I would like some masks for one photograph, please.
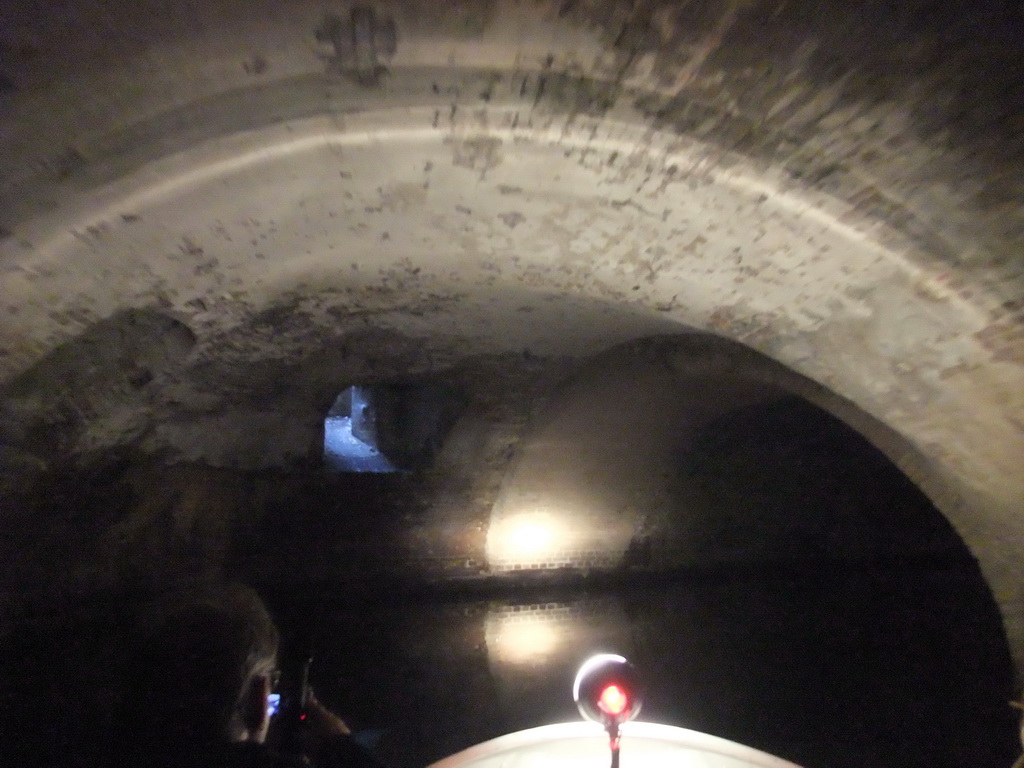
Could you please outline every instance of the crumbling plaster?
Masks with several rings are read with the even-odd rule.
[[[977,556],[1001,609],[1018,659],[1024,658],[1024,526],[1024,367],[1022,264],[1022,20],[1008,4],[943,3],[916,10],[826,2],[384,2],[374,5],[369,38],[334,34],[356,19],[347,3],[213,3],[68,3],[64,14],[43,3],[10,3],[3,9],[0,159],[0,379],[5,385],[4,437],[9,446],[45,462],[47,450],[79,455],[128,444],[148,452],[245,468],[276,466],[314,455],[323,413],[343,385],[450,369],[482,355],[588,356],[623,340],[697,329],[737,340],[824,387],[857,420],[883,424],[901,439],[882,445],[931,496]],[[52,417],[96,371],[96,358],[74,345],[103,321],[137,322],[129,310],[187,332],[140,371],[138,359],[122,360],[127,387],[113,386],[68,421]],[[67,385],[28,386],[49,376]]]

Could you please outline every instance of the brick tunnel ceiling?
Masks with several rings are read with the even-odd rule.
[[[936,4],[929,13],[824,3],[405,2],[355,10],[299,0],[282,7],[229,0],[170,8],[91,3],[59,15],[26,3],[5,5],[1,27],[0,352],[5,467],[18,469],[127,446],[173,459],[244,468],[283,467],[316,454],[322,444],[323,417],[344,386],[420,376],[509,377],[539,361],[577,361],[633,339],[701,332],[733,340],[760,354],[736,353],[743,366],[783,366],[792,383],[868,435],[923,487],[977,556],[1002,611],[1018,658],[1024,653],[1021,501],[1024,497],[1024,341],[1022,311],[1024,20],[1010,4]]]

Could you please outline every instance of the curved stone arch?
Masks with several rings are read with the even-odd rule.
[[[1014,648],[1024,654],[1019,523],[1024,443],[1021,354],[1021,135],[1013,120],[1021,101],[1020,19],[1004,4],[979,9],[952,2],[934,6],[931,16],[879,10],[863,14],[840,2],[782,6],[766,2],[648,3],[383,3],[374,10],[381,29],[345,48],[345,10],[329,11],[342,27],[331,27],[321,4],[294,1],[284,11],[227,0],[162,12],[97,3],[80,9],[71,27],[11,7],[5,50],[25,53],[8,58],[3,76],[14,86],[4,118],[0,255],[10,311],[0,331],[4,382],[92,323],[127,308],[169,305],[196,329],[198,359],[226,339],[240,366],[255,366],[269,347],[253,337],[259,313],[306,298],[303,275],[327,275],[328,228],[298,273],[285,269],[257,300],[238,301],[253,264],[200,258],[205,245],[182,234],[187,218],[213,227],[227,210],[208,201],[268,188],[295,205],[302,196],[282,183],[289,171],[346,173],[335,151],[359,135],[366,169],[387,167],[375,146],[418,161],[447,163],[437,198],[417,198],[423,164],[396,171],[376,199],[372,173],[359,193],[364,207],[429,222],[444,200],[446,223],[432,227],[441,242],[456,242],[458,207],[468,200],[489,211],[463,249],[466,260],[392,259],[379,244],[373,260],[382,280],[330,280],[320,306],[298,306],[306,320],[277,341],[298,359],[325,345],[342,329],[366,322],[435,341],[427,368],[456,361],[463,350],[489,352],[541,338],[540,351],[594,351],[609,340],[579,320],[565,339],[541,301],[527,302],[541,320],[520,334],[505,335],[510,309],[546,290],[632,306],[638,319],[611,341],[664,332],[676,322],[735,338],[824,386],[911,441],[922,481],[977,554],[1003,610]],[[649,199],[667,200],[671,215],[693,204],[706,216],[733,193],[718,223],[767,205],[776,235],[791,245],[810,233],[846,247],[807,249],[790,261],[765,252],[765,274],[747,275],[739,263],[702,282],[693,263],[671,276],[688,244],[716,249],[715,264],[729,263],[725,236],[698,233],[646,268],[654,279],[648,291],[639,280],[652,238],[636,235],[635,221],[659,218]],[[602,242],[580,242],[585,257],[547,272],[529,269],[495,282],[485,250],[545,258],[559,228],[572,233],[611,220]],[[547,174],[565,174],[564,187],[534,191],[535,205],[549,208],[548,234],[530,243],[501,190],[527,186]],[[385,278],[399,287],[350,313],[351,287],[381,286]],[[186,181],[177,220],[165,209],[168,176]],[[256,171],[213,194],[249,151]],[[472,266],[472,299],[450,276]],[[461,330],[483,320],[493,332],[468,338]],[[485,189],[512,161],[525,167]],[[609,252],[604,275],[586,254]],[[397,49],[388,46],[388,18],[397,30]],[[159,267],[149,253],[182,257]],[[133,35],[110,35],[110,19]],[[306,135],[302,165],[295,132]],[[150,207],[121,210],[128,201]]]
[[[657,495],[665,489],[665,479],[655,479],[657,460],[671,459],[689,439],[678,432],[697,434],[717,419],[749,407],[763,407],[792,394],[833,415],[863,436],[920,488],[953,527],[965,523],[963,501],[909,439],[839,395],[770,358],[727,338],[700,333],[677,336],[650,337],[615,346],[581,363],[545,396],[545,406],[527,423],[491,513],[488,552],[490,566],[498,573],[527,567],[618,567],[638,523],[637,510],[658,505]],[[531,513],[539,500],[545,508],[542,515],[571,539],[588,538],[590,546],[574,545],[574,549],[591,549],[592,563],[578,557],[567,562],[530,562],[528,557],[501,552],[510,521],[539,516]],[[631,482],[640,486],[601,476],[615,474],[618,461],[636,464]],[[570,497],[581,492],[597,494],[591,503],[574,503]],[[601,529],[602,521],[616,527],[615,517],[625,515],[616,533]],[[632,391],[644,402],[638,407],[628,399]],[[597,422],[597,429],[588,435],[587,422]],[[560,485],[568,505],[559,505]],[[628,505],[629,513],[614,507]]]

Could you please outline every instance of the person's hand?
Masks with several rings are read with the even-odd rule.
[[[381,764],[360,746],[350,739],[351,730],[344,720],[323,706],[311,692],[306,707],[306,713],[303,755],[314,764],[326,768],[382,768]]]
[[[307,716],[306,722],[308,730],[313,737],[320,740],[326,740],[336,736],[351,735],[351,731],[347,724],[337,715],[324,707],[314,695],[310,694],[306,710]]]

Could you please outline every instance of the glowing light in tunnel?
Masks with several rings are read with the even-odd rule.
[[[513,516],[494,525],[491,530],[488,551],[490,561],[506,564],[520,564],[524,567],[548,567],[569,545],[569,537],[564,525],[559,523],[553,515],[546,513],[527,513]]]
[[[584,680],[596,669],[610,662],[620,664],[624,664],[628,661],[621,655],[604,653],[591,656],[579,669],[573,682],[573,698],[578,701],[580,697],[581,686]]]
[[[600,704],[603,710],[609,714],[615,716],[621,715],[628,708],[628,697],[618,686],[613,684],[606,687],[602,692],[600,698]]]
[[[553,536],[550,526],[534,520],[525,520],[511,528],[508,534],[509,549],[525,557],[529,557],[550,550]]]

